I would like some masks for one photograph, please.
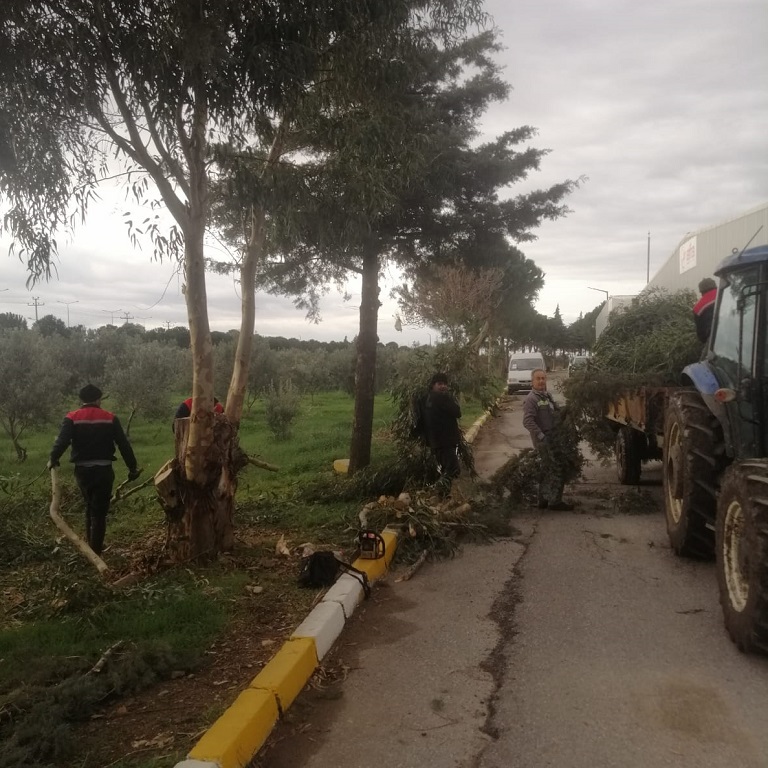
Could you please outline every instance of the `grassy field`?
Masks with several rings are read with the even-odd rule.
[[[104,557],[112,578],[138,570],[145,574],[140,582],[123,590],[112,589],[57,531],[47,515],[51,486],[45,464],[57,427],[25,435],[28,461],[18,465],[9,439],[0,437],[0,754],[0,766],[75,766],[87,768],[103,765],[98,746],[81,737],[82,729],[111,701],[176,677],[200,673],[210,647],[246,618],[259,617],[259,632],[285,636],[309,608],[315,593],[296,587],[297,560],[278,556],[274,546],[282,534],[292,547],[306,541],[352,551],[357,511],[370,498],[334,498],[333,460],[347,457],[353,402],[344,393],[324,393],[305,398],[289,439],[277,442],[266,426],[263,402],[257,401],[241,422],[241,446],[250,454],[281,468],[275,473],[250,466],[241,474],[236,515],[237,547],[213,564],[170,568],[163,564],[165,517],[151,487],[113,504],[108,524]],[[143,471],[147,479],[173,454],[171,424],[137,420],[131,427],[131,440]],[[384,395],[375,400],[373,467],[385,467],[397,454],[387,435],[393,403]],[[83,531],[82,504],[65,454],[61,471],[63,485],[62,514],[77,532]],[[185,748],[159,758],[138,757],[114,763],[121,768],[173,765]],[[480,405],[466,401],[462,423],[466,429],[480,414]],[[319,485],[327,491],[308,502],[307,489]],[[91,672],[105,653],[109,660],[101,674]],[[126,466],[116,463],[117,483],[126,478]],[[211,713],[199,712],[201,723]]]

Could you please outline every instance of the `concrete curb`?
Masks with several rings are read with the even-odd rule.
[[[175,768],[244,768],[263,745],[274,727],[303,689],[322,660],[329,651],[363,598],[363,587],[359,579],[350,574],[342,574],[328,591],[249,685],[203,735],[190,751],[186,759],[176,764]],[[385,529],[381,534],[385,544],[385,556],[376,560],[358,559],[352,564],[366,574],[371,585],[385,576],[395,555],[398,539],[396,531]],[[486,410],[464,434],[470,444],[491,413]]]
[[[345,624],[363,598],[363,586],[359,579],[350,574],[343,574],[295,630],[290,638],[222,715],[213,724],[190,751],[186,759],[176,764],[175,768],[242,768],[247,765],[266,740],[274,727],[304,687],[343,629]],[[354,567],[366,573],[371,584],[382,578],[388,570],[397,548],[397,532],[384,529],[381,535],[385,543],[385,556],[376,560],[358,559],[353,563]]]
[[[476,437],[480,429],[491,416],[491,409],[487,409],[468,429],[465,434],[465,438],[470,445]]]

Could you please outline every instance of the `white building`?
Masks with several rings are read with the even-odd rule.
[[[666,262],[651,279],[646,288],[659,287],[671,293],[685,288],[697,292],[699,281],[705,277],[714,277],[715,270],[722,260],[733,253],[748,247],[768,245],[768,202],[760,206],[722,222],[685,235]],[[633,296],[611,296],[595,319],[595,337],[598,338],[608,325],[609,316],[612,311],[627,305]]]
[[[619,310],[624,307],[629,305],[634,297],[633,295],[618,295],[616,296],[609,296],[601,310],[595,318],[595,339],[599,338],[601,334],[608,325],[610,313],[615,310]]]
[[[763,245],[768,245],[768,202],[758,207],[723,222],[686,235],[682,239],[667,261],[650,280],[648,287],[659,287],[671,292],[687,288],[696,291],[699,281],[705,277],[713,277],[715,270],[722,260],[735,251],[739,252],[745,248]]]

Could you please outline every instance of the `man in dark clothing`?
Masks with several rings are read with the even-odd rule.
[[[705,278],[700,281],[698,286],[701,297],[694,307],[693,312],[696,329],[697,337],[703,344],[707,344],[711,330],[717,293],[717,286],[715,282],[712,278]]]
[[[192,401],[192,396],[183,401],[178,407],[175,413],[174,419],[187,418],[191,415]],[[222,414],[224,411],[223,407],[217,398],[214,398],[214,412]]]
[[[137,466],[137,460],[117,416],[101,408],[102,391],[97,387],[89,383],[79,391],[79,396],[83,406],[65,416],[59,433],[53,445],[47,465],[49,469],[59,466],[59,459],[71,444],[71,462],[75,464],[74,475],[86,505],[86,532],[88,544],[97,555],[102,553],[108,513],[114,479],[115,444],[129,469],[128,480],[139,478],[140,471]]]
[[[460,466],[458,456],[458,448],[461,434],[458,420],[461,416],[460,406],[449,390],[448,377],[443,373],[435,373],[429,382],[429,392],[426,400],[424,413],[427,441],[437,462],[442,480],[448,483],[454,478],[460,476]]]
[[[534,449],[539,450],[546,445],[556,425],[557,413],[559,407],[547,389],[547,377],[544,369],[537,369],[532,372],[532,389],[526,397],[523,406],[523,425],[529,431]],[[573,509],[573,505],[562,500],[564,482],[558,468],[550,465],[545,467],[546,474],[539,483],[538,494],[538,507],[567,511]]]

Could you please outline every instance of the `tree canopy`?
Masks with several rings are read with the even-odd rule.
[[[389,159],[377,146],[393,146],[402,134],[381,133],[379,143],[365,112],[353,108],[390,92],[390,78],[407,74],[399,59],[400,51],[439,37],[447,45],[482,15],[477,0],[383,0],[365,3],[343,0],[332,5],[290,2],[254,3],[249,0],[112,0],[43,0],[35,4],[12,0],[0,9],[0,54],[4,75],[0,87],[3,145],[0,195],[8,211],[2,222],[34,279],[52,274],[57,232],[73,225],[72,213],[84,216],[101,180],[121,173],[136,201],[165,206],[175,223],[165,232],[156,212],[142,218],[126,216],[130,238],[150,237],[157,257],[182,258],[193,365],[192,414],[182,448],[183,479],[199,490],[221,479],[231,506],[237,463],[223,468],[221,456],[233,456],[229,448],[214,448],[214,365],[206,296],[204,239],[210,215],[212,181],[223,169],[219,146],[261,156],[264,173],[271,174],[286,150],[286,127],[312,113],[331,141],[346,147],[342,162],[352,165],[363,157]],[[254,288],[257,265],[264,251],[265,211],[254,205],[248,215],[249,243],[241,262],[242,320],[225,414],[236,431],[244,401],[254,325]],[[231,524],[203,513],[191,515],[198,528],[180,532],[194,551],[213,551],[232,542]],[[350,230],[361,219],[353,214],[382,196],[373,177],[346,195],[361,204],[349,211]],[[407,177],[407,163],[398,172]]]

